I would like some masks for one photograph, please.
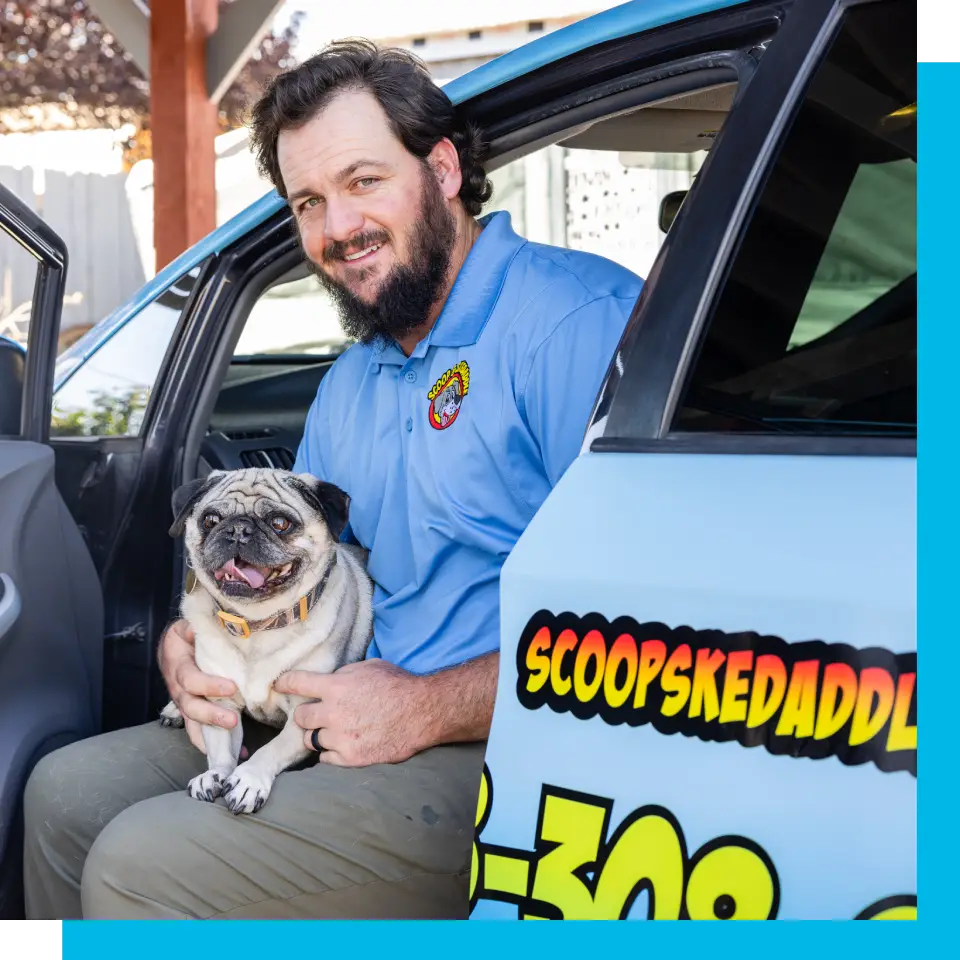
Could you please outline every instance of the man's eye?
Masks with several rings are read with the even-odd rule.
[[[373,184],[377,182],[377,178],[373,177],[368,177],[359,179],[357,182],[359,186],[368,186]]]
[[[315,206],[319,204],[320,200],[316,197],[310,197],[301,205],[301,210],[307,209],[311,209]]]
[[[216,513],[209,513],[204,516],[201,524],[204,530],[209,531],[211,530],[219,523],[221,518]]]
[[[291,526],[290,522],[287,518],[280,516],[276,516],[272,518],[271,523],[272,528],[275,532],[280,533],[286,532]]]

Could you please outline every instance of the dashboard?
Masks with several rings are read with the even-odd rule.
[[[320,382],[336,357],[258,357],[236,358],[230,365],[212,414],[207,434],[201,447],[201,457],[213,469],[229,470],[257,467],[291,470],[303,432],[308,411],[316,395]]]

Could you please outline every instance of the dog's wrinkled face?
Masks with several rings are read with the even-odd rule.
[[[338,488],[307,475],[264,469],[248,469],[230,472],[214,471],[208,478],[185,485],[174,493],[175,522],[170,532],[174,537],[183,534],[191,566],[202,587],[228,605],[267,617],[292,604],[316,585],[327,567],[330,551],[346,524],[350,498]]]

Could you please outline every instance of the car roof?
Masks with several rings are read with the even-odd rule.
[[[631,0],[542,36],[480,66],[442,87],[454,104],[460,104],[526,74],[595,45],[747,2],[743,0]],[[284,206],[285,202],[275,191],[271,191],[203,238],[158,272],[130,299],[94,328],[97,333],[91,337],[84,337],[62,354],[58,361],[54,388],[58,389],[81,362],[94,352],[122,326],[175,280],[197,267],[210,255],[221,252]]]

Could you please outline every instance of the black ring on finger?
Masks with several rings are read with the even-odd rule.
[[[310,742],[316,752],[323,752],[323,749],[319,742],[319,737],[320,729],[316,728],[311,732]]]

